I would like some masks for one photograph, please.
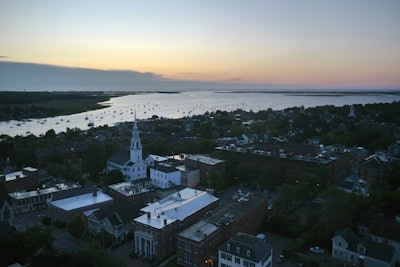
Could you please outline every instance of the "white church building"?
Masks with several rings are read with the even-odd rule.
[[[147,178],[146,163],[142,156],[142,146],[137,125],[136,118],[136,113],[135,113],[133,130],[130,145],[129,151],[125,150],[121,150],[117,152],[108,159],[107,164],[107,172],[116,169],[121,171],[124,176],[126,181],[132,181]]]

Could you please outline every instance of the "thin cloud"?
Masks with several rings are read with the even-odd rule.
[[[0,55],[0,59],[8,59],[9,57],[8,56],[4,56]]]

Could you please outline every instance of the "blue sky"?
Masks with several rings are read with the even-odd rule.
[[[77,68],[87,68],[103,70],[128,70],[140,73],[150,73],[168,80],[204,82],[204,83],[245,84],[256,86],[264,84],[287,85],[322,88],[400,88],[400,0],[350,0],[320,1],[313,0],[247,1],[228,0],[196,1],[155,1],[77,1],[37,0],[33,1],[11,0],[0,0],[0,62],[6,61],[44,64]]]

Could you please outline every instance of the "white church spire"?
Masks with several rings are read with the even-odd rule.
[[[136,115],[136,111],[135,109],[134,116],[134,124],[132,134],[130,149],[130,160],[133,162],[138,162],[136,161],[142,160],[142,148],[141,141],[139,135],[139,131],[137,126]]]

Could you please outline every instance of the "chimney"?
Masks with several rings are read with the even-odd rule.
[[[97,197],[97,187],[95,184],[93,187],[93,191],[92,194],[93,192],[93,197]]]
[[[147,219],[150,220],[151,218],[151,213],[149,211],[147,214]]]
[[[167,224],[167,219],[164,219],[164,226],[168,225]]]

